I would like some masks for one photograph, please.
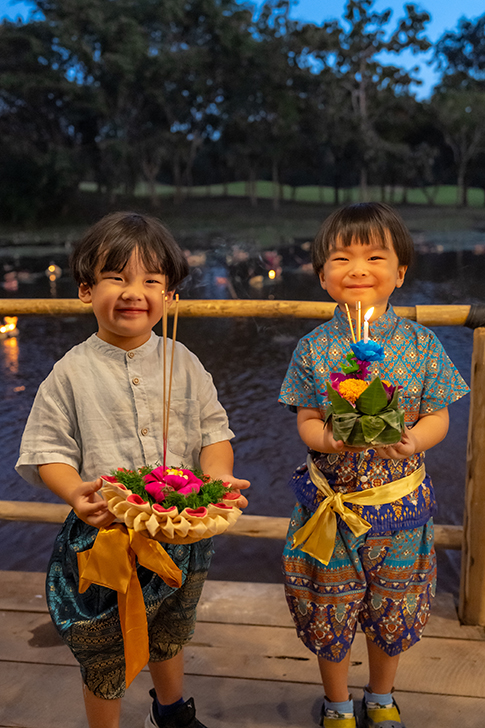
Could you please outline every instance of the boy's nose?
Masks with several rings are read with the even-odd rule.
[[[354,261],[350,271],[350,275],[357,277],[365,276],[369,273],[367,267],[363,261]]]
[[[140,284],[134,283],[127,284],[122,293],[122,298],[133,299],[140,299],[142,296],[142,288]]]

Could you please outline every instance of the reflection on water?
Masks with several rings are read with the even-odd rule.
[[[297,438],[295,417],[277,404],[278,391],[297,340],[317,325],[319,321],[255,319],[179,319],[177,338],[194,351],[212,374],[236,435],[236,474],[251,479],[249,514],[289,516],[294,500],[286,484],[291,472],[305,458],[305,448]],[[95,331],[94,317],[61,318],[23,317],[19,322],[20,337],[0,341],[0,457],[3,464],[0,486],[1,500],[57,501],[49,491],[33,488],[19,478],[13,470],[22,430],[38,385],[65,352]],[[259,256],[243,246],[222,246],[210,251],[186,251],[192,274],[181,294],[193,298],[246,298],[304,300],[323,300],[324,294],[309,267],[309,249],[304,241],[282,250]],[[473,250],[439,253],[430,250],[420,254],[404,285],[392,298],[395,305],[484,302],[485,255]],[[434,480],[439,504],[438,522],[457,524],[462,522],[468,401],[468,397],[450,407],[451,431],[445,443],[428,452],[427,466]],[[280,581],[281,543],[263,540],[218,537],[211,578]],[[18,283],[16,291],[3,288],[2,296],[11,298],[50,297],[49,286],[55,282],[57,297],[75,297],[75,287],[65,273],[51,282],[45,274],[48,264],[66,271],[66,255],[61,253],[34,256],[30,250],[28,256],[0,256],[0,273],[3,260]],[[0,522],[0,542],[4,569],[45,570],[57,526]],[[473,333],[466,328],[436,328],[437,335],[468,382]],[[459,554],[450,551],[440,557],[441,586],[456,593],[458,584]]]

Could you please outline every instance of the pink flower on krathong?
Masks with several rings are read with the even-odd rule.
[[[187,495],[193,492],[198,493],[204,482],[195,476],[190,470],[158,467],[153,470],[150,474],[144,476],[145,484],[145,489],[157,502],[161,502],[165,497],[165,490],[173,490],[178,492],[183,495]]]

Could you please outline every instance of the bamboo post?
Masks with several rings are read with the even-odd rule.
[[[485,512],[485,328],[479,328],[474,331],[474,342],[472,358],[470,411],[467,450],[467,468],[465,492],[465,506],[462,555],[459,615],[462,623],[485,626],[485,543],[484,534]]]

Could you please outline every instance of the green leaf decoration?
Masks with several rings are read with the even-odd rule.
[[[327,394],[332,407],[335,414],[354,413],[356,412],[356,409],[346,400],[332,387],[330,383],[327,383]],[[387,398],[386,401],[387,404]]]
[[[366,442],[370,443],[377,440],[378,436],[385,430],[386,424],[381,417],[377,416],[363,415],[360,419],[363,435]]]
[[[367,447],[368,443],[365,439],[361,423],[361,417],[358,417],[354,425],[354,427],[348,439],[347,444],[352,446],[359,447]]]
[[[359,418],[359,415],[354,411],[353,413],[337,414],[332,414],[332,429],[334,440],[341,440],[347,443],[356,422]]]
[[[186,507],[196,509],[202,506],[206,507],[211,503],[215,503],[220,502],[225,494],[232,491],[232,488],[228,488],[224,485],[222,480],[217,480],[202,484],[198,493],[191,492],[187,496],[176,491],[168,492],[161,504],[164,508],[169,508],[176,505],[180,513]],[[110,473],[115,476],[120,483],[152,505],[157,501],[145,490],[145,484],[143,476],[151,472],[155,466],[145,466],[138,471],[124,470],[114,470]],[[181,469],[191,470],[198,478],[203,479],[204,477],[203,471],[198,468],[191,468],[181,465]]]
[[[385,411],[378,414],[383,420],[387,424],[392,427],[400,431],[403,429],[404,419],[403,413],[396,410],[389,409]]]
[[[358,398],[355,404],[358,411],[367,415],[375,415],[388,406],[387,395],[380,379],[376,377]]]
[[[384,445],[390,445],[395,444],[400,441],[402,434],[400,429],[396,429],[387,425],[386,427],[379,435],[375,443],[374,441],[373,446]]]
[[[389,407],[393,409],[397,410],[399,406],[399,392],[398,387],[396,387],[393,394],[392,398],[389,404]]]

